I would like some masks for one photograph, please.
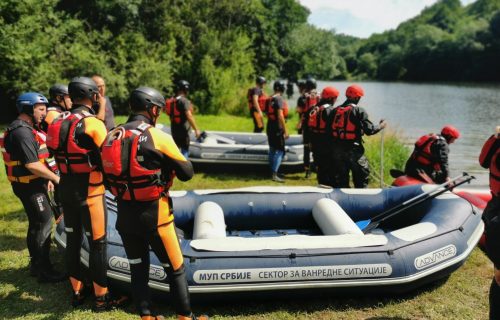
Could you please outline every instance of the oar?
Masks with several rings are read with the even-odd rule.
[[[453,188],[476,178],[465,173],[462,175],[458,176],[454,178],[450,181],[444,183],[437,186],[431,190],[418,195],[390,209],[379,214],[371,219],[359,221],[356,223],[358,226],[365,234],[370,231],[376,228],[382,222],[389,218],[423,202],[429,199],[434,198]],[[462,181],[456,182],[461,179],[463,179]]]

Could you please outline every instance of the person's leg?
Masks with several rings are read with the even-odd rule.
[[[174,222],[169,223],[158,227],[157,231],[151,235],[150,242],[151,247],[162,264],[169,280],[170,290],[173,300],[173,304],[177,314],[181,317],[191,317],[192,313],[190,303],[190,298],[185,274],[183,257],[176,232]],[[162,210],[160,205],[159,210]]]
[[[22,203],[28,218],[27,244],[31,259],[31,268],[33,275],[38,275],[41,282],[48,281],[52,282],[63,279],[55,279],[48,274],[52,271],[49,254],[50,253],[52,222],[52,210],[43,185],[27,185],[14,188],[15,195],[20,199]]]
[[[82,219],[85,232],[89,245],[89,267],[95,295],[96,299],[94,309],[97,312],[108,310],[113,307],[108,294],[107,271],[106,233],[107,215],[105,200],[103,195],[88,197],[82,207]]]
[[[493,320],[500,319],[500,270],[498,270],[495,266],[494,273],[494,278],[493,276],[492,282],[490,286],[489,299],[489,319]]]
[[[150,291],[148,286],[150,261],[148,240],[146,239],[149,235],[141,236],[130,233],[126,233],[120,232],[125,251],[129,262],[131,274],[131,290],[135,305],[141,317],[150,316],[154,316],[151,305]]]
[[[74,199],[66,198],[63,195],[62,200],[62,205],[64,212],[64,222],[66,237],[66,247],[65,254],[67,269],[73,293],[72,305],[75,307],[83,303],[85,297],[81,294],[84,288],[83,279],[80,268],[80,253],[82,241],[82,227],[81,218],[80,203]]]
[[[350,167],[352,171],[353,182],[355,188],[365,188],[368,186],[370,170],[368,161],[364,154],[364,148],[360,147],[356,147],[351,150],[349,162],[350,162]]]

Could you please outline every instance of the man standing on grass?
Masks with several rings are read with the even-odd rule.
[[[285,83],[281,80],[276,80],[273,86],[274,93],[265,104],[268,104],[266,111],[268,118],[266,134],[267,133],[269,148],[269,162],[272,174],[272,180],[276,182],[284,182],[284,179],[278,176],[278,171],[284,155],[285,153],[285,139],[288,139],[289,135],[286,127],[285,118],[288,112],[288,107],[286,102],[283,98],[282,95],[285,90]]]
[[[170,119],[172,136],[177,146],[178,146],[185,158],[189,158],[189,147],[190,141],[189,132],[191,128],[195,131],[195,135],[197,139],[200,138],[201,133],[196,124],[193,114],[191,101],[186,98],[190,88],[190,84],[184,80],[180,80],[176,86],[176,97],[171,98],[166,101],[165,110]]]
[[[336,107],[331,113],[330,125],[329,129],[332,139],[332,164],[334,168],[334,176],[332,179],[335,188],[349,188],[349,173],[352,172],[353,182],[355,188],[366,188],[368,184],[370,171],[368,160],[364,155],[364,149],[362,135],[373,135],[384,129],[387,126],[385,120],[380,120],[378,125],[374,125],[369,119],[367,112],[362,108],[358,106],[359,101],[364,95],[364,90],[358,85],[350,85],[346,91],[346,101]]]
[[[44,140],[34,128],[39,125],[45,116],[48,101],[41,93],[29,92],[19,96],[16,102],[16,106],[19,116],[8,127],[0,141],[7,177],[11,184],[14,193],[21,201],[28,217],[27,245],[30,256],[30,275],[38,277],[38,282],[56,282],[64,280],[65,276],[55,271],[52,266],[49,256],[51,241],[52,218],[53,212],[49,200],[47,192],[54,190],[54,184],[59,184],[59,177],[47,167],[47,161],[49,154]]]

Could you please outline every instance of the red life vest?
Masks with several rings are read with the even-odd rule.
[[[173,176],[168,177],[168,183],[162,175],[161,169],[147,169],[140,164],[137,159],[137,154],[139,142],[143,133],[149,129],[151,125],[144,123],[131,130],[126,130],[122,125],[108,133],[105,143],[103,144],[101,156],[103,165],[103,170],[110,186],[110,190],[114,195],[123,200],[144,201],[150,201],[157,200],[168,193],[168,190],[172,183]]]
[[[261,94],[259,95],[258,96],[258,101],[259,107],[261,110],[261,111],[265,112],[266,108],[266,102],[268,98],[266,94],[261,90]],[[253,103],[253,96],[254,88],[250,88],[247,92],[247,96],[248,106],[250,110],[252,110],[254,106]]]
[[[423,136],[419,138],[415,144],[415,148],[411,156],[414,159],[419,163],[423,165],[428,166],[432,165],[437,170],[441,169],[439,163],[437,163],[432,154],[431,149],[432,144],[439,139],[445,139],[435,134],[429,134]]]
[[[12,159],[11,154],[6,150],[5,145],[5,140],[11,132],[18,128],[23,127],[29,128],[32,132],[39,147],[37,151],[37,155],[40,162],[46,164],[46,161],[49,157],[49,153],[45,142],[35,129],[30,126],[24,124],[20,124],[13,127],[8,128],[7,131],[0,136],[0,146],[5,166],[7,178],[10,182],[28,183],[40,177],[31,173],[20,161]]]
[[[307,126],[312,133],[319,134],[325,133],[327,124],[324,115],[325,109],[331,105],[326,104],[326,105],[317,106],[313,107],[309,113],[308,121]]]
[[[45,159],[45,163],[48,168],[57,175],[59,175],[59,170],[56,163],[54,158],[49,156]],[[46,148],[48,153],[48,150],[46,144],[47,136],[45,132],[41,131],[36,131],[36,133],[41,140],[45,146],[45,150]]]
[[[277,121],[278,117],[277,116],[277,109],[276,109],[272,107],[273,99],[277,95],[273,95],[273,96],[267,98],[265,103],[265,107],[266,106],[264,111],[268,117],[270,121]],[[283,104],[282,107],[282,111],[285,119],[288,115],[288,105],[285,99],[282,99]]]
[[[68,112],[61,113],[59,117],[55,119],[53,123],[49,127],[47,135],[47,145],[49,149],[54,155],[58,168],[62,174],[70,174],[89,173],[96,170],[97,168],[96,164],[93,164],[89,155],[90,150],[78,146],[75,140],[75,131],[78,124],[85,118],[95,116],[85,111],[84,112],[75,114]]]
[[[333,120],[331,126],[332,132],[332,136],[337,139],[341,140],[350,141],[358,140],[360,137],[360,129],[357,124],[353,121],[353,111],[356,106],[353,104],[349,104],[346,106],[339,106],[334,109]]]
[[[490,169],[489,179],[491,192],[496,196],[500,196],[500,139],[492,135],[488,140],[483,147],[480,154],[479,161],[482,166]]]

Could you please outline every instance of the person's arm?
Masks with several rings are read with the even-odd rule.
[[[443,140],[442,139],[438,139],[431,147],[431,151],[435,156],[440,166],[441,171],[443,176],[446,177],[446,180],[450,180],[449,177],[449,165],[448,161],[449,157],[449,147],[447,143]]]
[[[279,122],[281,127],[283,128],[283,134],[285,139],[288,139],[289,137],[288,131],[286,125],[285,119],[284,116],[282,108],[277,110],[278,120]]]
[[[165,133],[155,128],[151,128],[149,131],[153,141],[155,150],[156,150],[165,156],[165,167],[172,168],[179,180],[184,181],[188,181],[193,177],[194,173],[193,167],[190,161],[184,157],[175,143],[171,135]]]
[[[39,177],[44,178],[51,181],[56,184],[59,184],[59,176],[58,176],[50,170],[42,163],[39,161],[35,162],[33,162],[25,164],[25,167],[31,172],[35,175]]]
[[[262,112],[260,108],[259,101],[259,96],[256,94],[255,93],[252,97],[253,104],[255,111],[256,109],[258,113],[259,113],[262,118],[262,115],[263,117]]]
[[[364,109],[360,107],[357,107],[358,110],[357,115],[364,133],[369,136],[377,133],[386,127],[387,124],[384,119],[380,120],[380,121],[378,125],[373,124],[370,120],[369,121],[368,115]]]
[[[92,141],[95,146],[99,149],[104,142],[107,134],[107,131],[103,122],[98,120],[94,117],[88,117],[84,119],[83,118],[85,131],[84,132]]]
[[[98,98],[99,104],[100,106],[97,114],[96,115],[97,119],[102,120],[100,121],[105,121],[106,102],[106,100],[104,96],[102,96],[99,92]]]
[[[198,128],[195,121],[194,116],[193,116],[191,111],[189,110],[187,110],[186,113],[186,117],[188,122],[195,132],[196,139],[197,138],[199,138],[201,133]]]

